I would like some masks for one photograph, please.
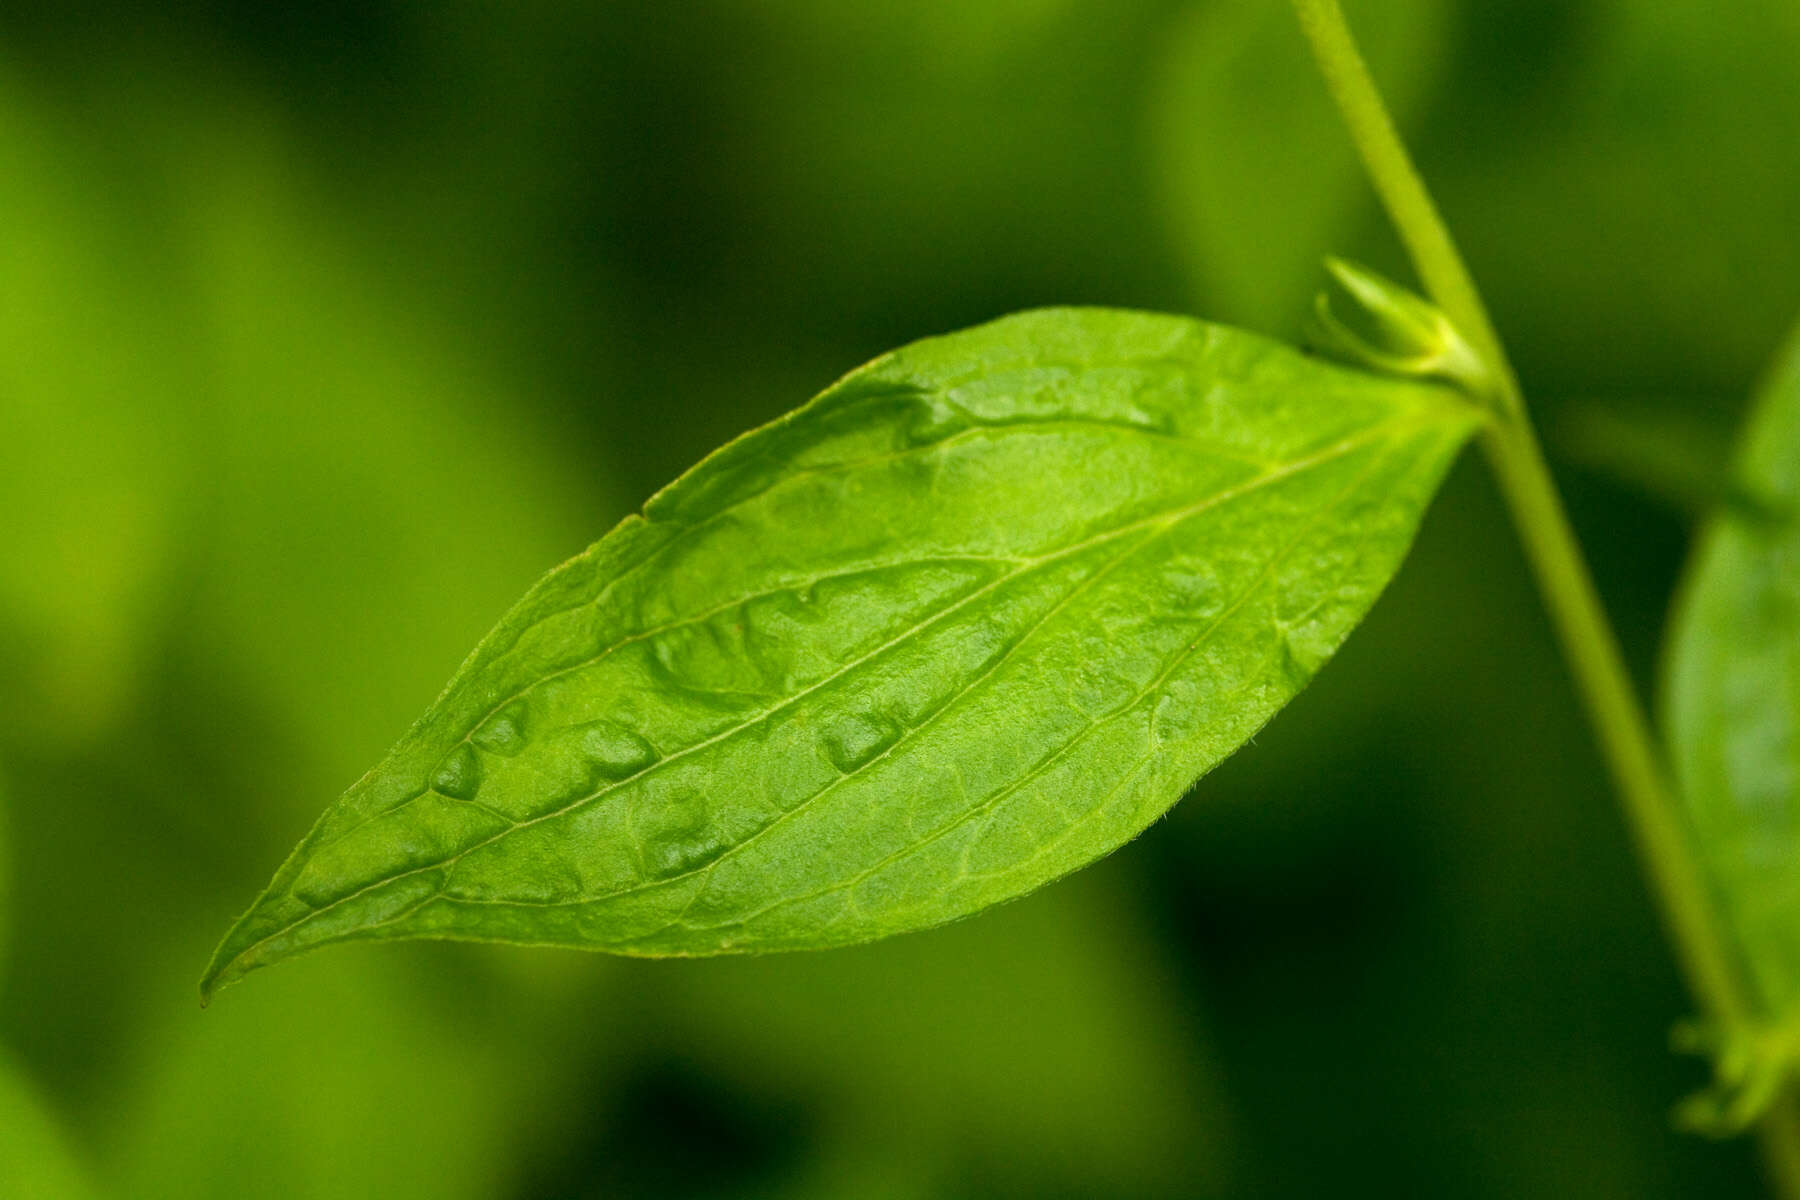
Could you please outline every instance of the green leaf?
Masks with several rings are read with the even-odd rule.
[[[1743,435],[1730,500],[1703,535],[1672,622],[1665,680],[1665,705],[1674,767],[1712,881],[1768,1018],[1789,1019],[1800,1001],[1800,332],[1799,327],[1760,392]]]
[[[805,407],[715,453],[581,556],[548,575],[503,619],[387,759],[334,804],[217,951],[202,990],[308,948],[354,938],[445,937],[581,946],[642,956],[838,946],[938,924],[1022,894],[1103,855],[1138,833],[1297,693],[1363,615],[1398,566],[1434,488],[1479,416],[1448,389],[1335,368],[1258,337],[1182,318],[1105,310],[1044,310],[911,345],[850,375]]]

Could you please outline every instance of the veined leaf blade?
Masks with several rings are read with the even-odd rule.
[[[1676,776],[1719,902],[1768,1018],[1784,1018],[1800,999],[1800,326],[1796,329],[1755,399],[1741,441],[1728,500],[1699,541],[1672,620],[1666,662],[1664,703]]]
[[[844,945],[941,923],[1019,895],[1105,854],[1146,827],[1298,691],[1361,618],[1398,566],[1437,483],[1478,419],[1475,408],[1442,388],[1344,370],[1251,335],[1174,316],[1073,308],[1026,313],[901,349],[850,375],[806,406],[718,451],[582,555],[545,577],[479,646],[432,708],[381,764],[333,805],[218,950],[202,990],[309,947],[351,938],[448,937],[580,946],[652,956]]]

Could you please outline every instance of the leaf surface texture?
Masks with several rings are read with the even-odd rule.
[[[644,956],[838,946],[938,924],[1027,892],[1116,848],[1165,812],[1191,783],[1249,738],[1331,655],[1398,567],[1432,492],[1478,418],[1448,390],[1333,367],[1258,337],[1189,319],[1111,310],[1063,309],[1026,313],[901,349],[848,376],[806,406],[716,452],[588,550],[541,580],[471,655],[437,702],[382,763],[333,805],[220,947],[203,987],[320,944],[354,938],[447,937],[580,946]]]

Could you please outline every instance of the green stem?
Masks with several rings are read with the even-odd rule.
[[[1381,99],[1336,0],[1292,0],[1317,63],[1368,174],[1430,296],[1471,344],[1495,376],[1500,400],[1518,410],[1519,386],[1476,288]]]
[[[1646,875],[1681,965],[1702,1011],[1726,1028],[1738,1028],[1754,1016],[1749,992],[1721,927],[1647,721],[1535,434],[1517,380],[1477,290],[1392,123],[1336,0],[1291,0],[1321,72],[1368,172],[1429,294],[1470,342],[1493,374],[1496,417],[1482,436],[1482,445],[1512,516],[1629,822]],[[1800,1116],[1786,1101],[1765,1117],[1760,1130],[1770,1181],[1782,1196],[1800,1198]]]

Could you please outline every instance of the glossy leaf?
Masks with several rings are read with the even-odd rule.
[[[217,951],[205,988],[316,945],[353,938],[452,937],[583,946],[646,956],[839,946],[941,923],[1023,893],[1105,854],[1143,829],[1291,698],[1340,644],[1397,568],[1435,486],[1478,417],[1449,390],[1335,368],[1258,337],[1181,318],[1106,310],[1044,310],[906,347],[850,375],[807,406],[715,453],[582,555],[544,578],[474,652],[424,719],[328,812]]]
[[[1743,438],[1728,501],[1705,535],[1696,554],[1671,631],[1665,694],[1671,747],[1679,784],[1724,910],[1769,1017],[1791,1016],[1800,997],[1800,333],[1798,329],[1756,401]]]

